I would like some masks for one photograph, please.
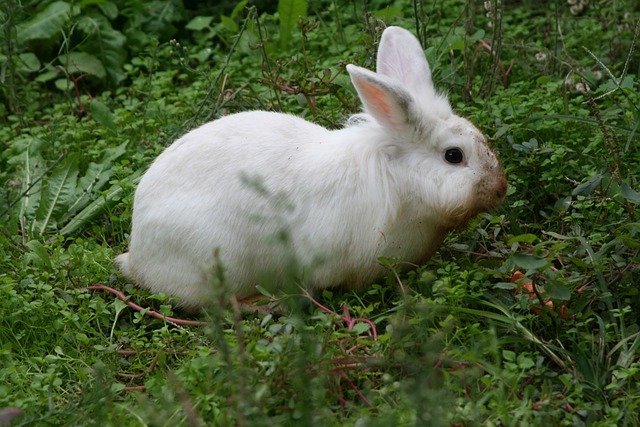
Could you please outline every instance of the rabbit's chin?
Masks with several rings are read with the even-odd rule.
[[[454,206],[446,209],[442,211],[442,215],[441,217],[442,221],[440,229],[445,233],[453,230],[465,228],[470,220],[481,212],[480,211],[474,210],[470,210],[464,207],[458,206]]]
[[[488,212],[499,207],[504,202],[504,195],[506,192],[506,181],[504,185],[505,190],[499,190],[497,197],[490,198],[486,198],[481,195],[475,200],[475,203],[467,206],[463,206],[457,205],[445,207],[441,212],[441,217],[443,220],[442,229],[446,231],[465,228],[471,219],[484,212]]]

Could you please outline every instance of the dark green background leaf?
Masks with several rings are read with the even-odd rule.
[[[513,257],[514,261],[518,266],[527,270],[538,270],[543,268],[550,264],[549,262],[543,258],[531,255],[519,254],[514,254]]]
[[[560,300],[567,301],[571,299],[571,295],[569,289],[565,286],[557,284],[550,283],[545,286],[545,291],[547,296],[555,300]]]
[[[96,56],[82,52],[72,52],[70,53],[61,55],[58,59],[62,66],[71,74],[87,74],[95,76],[102,79],[106,77],[106,71],[101,61]]]
[[[293,29],[297,26],[298,18],[307,16],[307,4],[306,0],[280,0],[278,3],[278,10],[280,25],[279,45],[282,50],[289,46]]]
[[[63,1],[57,1],[48,5],[47,7],[27,21],[18,25],[16,29],[17,33],[17,39],[20,44],[30,40],[43,39],[49,39],[60,35],[65,23],[68,21],[71,13],[71,5]]]

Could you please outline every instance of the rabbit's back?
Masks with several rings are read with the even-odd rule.
[[[141,180],[136,193],[129,253],[119,257],[117,261],[125,274],[151,291],[163,291],[180,297],[188,308],[192,301],[201,302],[206,296],[210,282],[205,273],[213,271],[214,250],[219,249],[219,260],[225,269],[230,290],[239,298],[255,294],[255,285],[270,280],[283,280],[292,264],[305,265],[309,287],[331,287],[346,282],[365,283],[380,275],[382,270],[375,262],[392,236],[387,235],[393,213],[387,211],[400,208],[390,201],[397,197],[376,178],[387,172],[373,170],[380,162],[374,158],[379,155],[371,140],[355,138],[350,133],[362,134],[363,128],[330,131],[293,116],[264,112],[249,112],[229,116],[205,125],[183,136],[159,156]],[[424,242],[433,239],[429,234],[415,250],[425,252]],[[412,259],[415,254],[397,253]],[[419,231],[411,227],[407,232],[414,234]]]

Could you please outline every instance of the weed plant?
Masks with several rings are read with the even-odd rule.
[[[633,0],[596,1],[351,1],[242,1],[229,6],[170,0],[109,2],[28,1],[5,0],[0,7],[0,279],[0,425],[189,425],[513,426],[517,425],[640,426],[640,225],[637,208],[640,201],[640,57],[638,53],[640,6]],[[343,66],[350,62],[373,69],[377,41],[386,24],[410,28],[422,41],[438,87],[449,95],[454,108],[482,128],[499,154],[510,183],[504,207],[474,219],[467,229],[451,235],[435,259],[407,274],[398,274],[401,260],[380,259],[390,270],[387,279],[360,291],[334,290],[308,296],[293,285],[290,294],[274,295],[290,308],[286,315],[244,315],[222,302],[200,318],[209,326],[181,325],[168,318],[185,316],[173,311],[165,295],[149,295],[115,274],[112,258],[126,249],[135,186],[144,170],[163,149],[187,130],[223,115],[253,109],[285,111],[335,129],[360,108]],[[115,288],[145,309],[137,311],[107,291],[88,287],[100,284]],[[224,289],[224,266],[211,277]]]

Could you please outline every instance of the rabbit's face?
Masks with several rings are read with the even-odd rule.
[[[440,221],[444,230],[464,226],[468,220],[479,213],[491,210],[497,207],[503,202],[507,189],[507,182],[501,166],[493,152],[486,143],[486,139],[480,131],[468,121],[452,113],[448,118],[439,118],[426,135],[419,136],[420,142],[427,151],[417,167],[422,176],[421,195],[424,203],[429,205],[436,219]]]

